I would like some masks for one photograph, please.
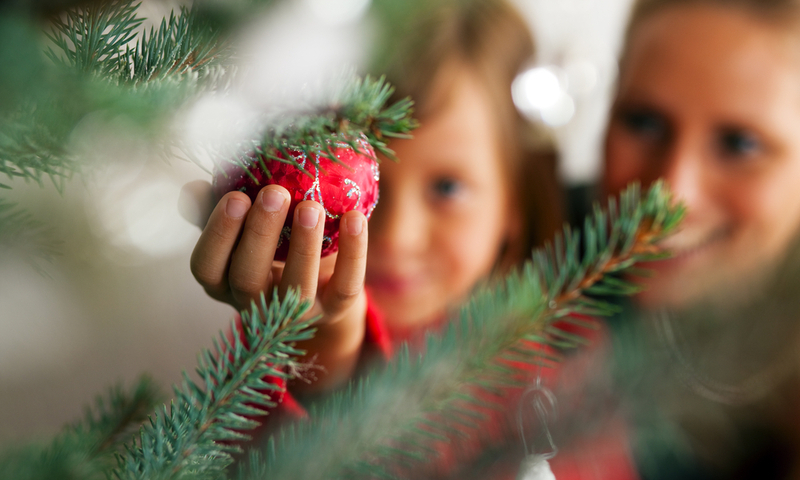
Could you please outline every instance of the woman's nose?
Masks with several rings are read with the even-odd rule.
[[[702,208],[708,195],[706,178],[707,160],[702,143],[692,138],[678,138],[664,154],[660,162],[655,162],[659,167],[650,180],[655,180],[659,178],[664,178],[674,194],[676,199],[683,202],[690,211]]]

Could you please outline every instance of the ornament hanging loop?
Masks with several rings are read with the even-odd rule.
[[[518,412],[518,426],[525,451],[525,457],[522,462],[516,480],[556,480],[550,467],[548,460],[552,459],[558,452],[548,425],[548,420],[554,419],[557,415],[557,404],[555,396],[548,388],[543,385],[540,371],[534,384],[524,392],[520,400]],[[526,437],[524,415],[525,410],[528,406],[532,407],[541,426],[548,443],[547,449],[541,453],[534,450],[532,441],[530,447]]]
[[[553,440],[548,424],[549,420],[557,418],[557,403],[555,395],[548,388],[544,386],[541,379],[541,375],[538,375],[534,385],[528,388],[523,394],[520,401],[518,411],[518,425],[526,456],[535,456],[545,460],[551,459],[557,455],[558,449]],[[534,451],[532,441],[530,447],[526,437],[524,419],[524,412],[526,406],[531,406],[539,421],[548,443],[548,450],[541,452]]]

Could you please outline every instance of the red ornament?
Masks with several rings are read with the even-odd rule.
[[[291,202],[274,260],[286,260],[295,207],[304,200],[315,200],[323,206],[326,216],[321,257],[338,251],[339,224],[341,215],[351,210],[359,210],[369,219],[378,201],[379,168],[374,151],[365,138],[356,140],[358,152],[345,143],[336,143],[331,151],[341,163],[337,163],[323,155],[311,154],[314,158],[307,158],[303,152],[291,148],[287,151],[306,173],[294,165],[268,159],[261,155],[255,155],[245,171],[240,165],[227,164],[222,172],[219,168],[213,179],[213,190],[217,201],[227,192],[235,190],[245,192],[254,202],[260,189],[269,184],[279,184],[290,192]],[[271,178],[263,171],[264,166],[269,171]],[[275,152],[275,156],[285,158],[282,154]]]

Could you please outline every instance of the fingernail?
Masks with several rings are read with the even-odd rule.
[[[360,235],[363,229],[363,220],[359,217],[357,218],[348,218],[344,221],[346,221],[346,228],[349,235],[355,236]]]
[[[262,193],[262,203],[266,211],[271,212],[277,212],[281,209],[285,202],[285,198],[280,192],[273,190],[267,190]]]
[[[313,228],[317,226],[319,219],[320,214],[318,210],[314,208],[310,207],[299,208],[298,219],[301,226],[308,228]]]
[[[226,214],[230,217],[235,218],[239,218],[245,215],[248,209],[248,205],[244,202],[240,200],[234,199],[229,199],[226,205]]]

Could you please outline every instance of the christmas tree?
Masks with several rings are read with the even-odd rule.
[[[484,410],[493,408],[491,393],[523,382],[531,364],[559,360],[543,356],[541,346],[571,347],[583,339],[555,326],[557,320],[580,322],[579,315],[599,316],[615,312],[615,306],[594,296],[629,295],[637,288],[621,277],[639,262],[663,257],[656,243],[676,227],[682,214],[660,183],[643,193],[635,186],[588,218],[581,233],[566,229],[551,246],[535,253],[532,260],[499,285],[476,294],[440,336],[429,336],[424,357],[404,353],[322,404],[309,421],[277,433],[263,454],[253,456],[246,469],[232,470],[233,457],[260,415],[275,404],[279,388],[264,377],[285,377],[298,370],[295,343],[313,336],[312,319],[302,319],[308,308],[292,291],[282,299],[272,292],[242,314],[244,336],[231,339],[221,334],[213,349],[201,353],[197,370],[200,380],[185,379],[168,406],[156,407],[161,397],[147,378],[128,391],[118,387],[99,399],[83,420],[68,427],[47,445],[10,448],[0,454],[0,476],[7,478],[294,478],[421,477],[435,457],[437,443],[475,436]],[[135,31],[142,22],[132,1],[81,4],[58,16],[48,31],[47,58],[26,54],[3,80],[9,102],[3,102],[0,153],[2,173],[8,178],[58,185],[88,167],[68,148],[70,131],[89,113],[100,111],[124,116],[156,139],[162,120],[200,92],[225,88],[230,28],[252,8],[242,4],[211,15],[201,7],[182,9],[142,36]],[[390,155],[385,138],[404,135],[413,127],[408,100],[385,108],[391,89],[381,80],[350,81],[324,106],[314,105],[313,112],[272,123],[262,136],[221,155],[222,160],[240,164],[252,151],[265,155],[265,160],[299,162],[272,154],[298,148],[332,156],[328,141],[351,141],[363,133],[373,148]],[[19,207],[0,202],[0,238],[1,242],[35,246],[39,256],[50,254],[55,247],[42,232],[43,227]],[[1,31],[27,46],[41,44],[32,12],[14,10]]]

